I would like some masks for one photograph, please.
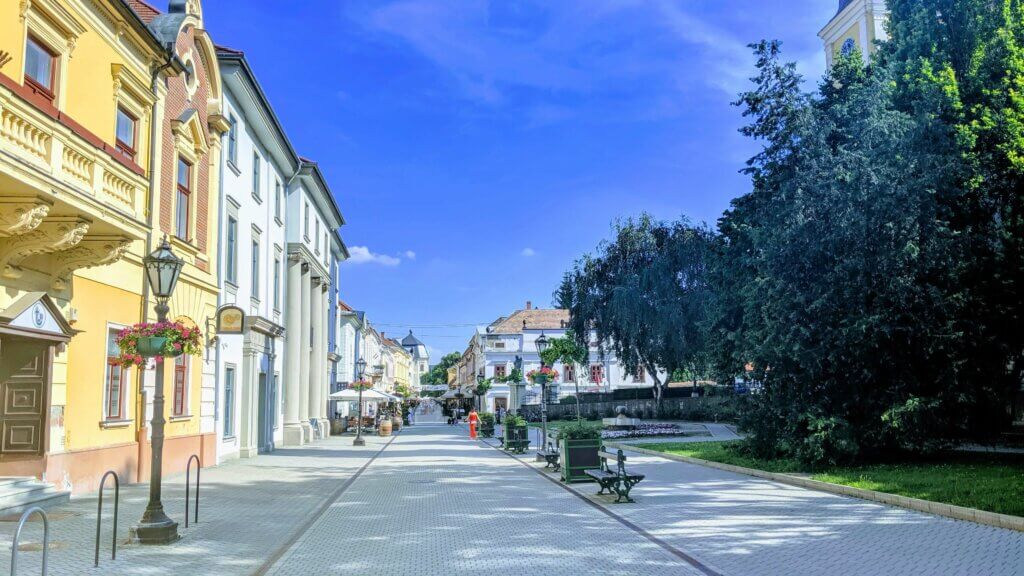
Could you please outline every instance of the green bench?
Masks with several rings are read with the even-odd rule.
[[[635,502],[629,495],[632,488],[646,477],[644,475],[628,473],[625,468],[626,457],[621,449],[614,453],[608,452],[603,445],[598,454],[601,461],[601,468],[584,470],[585,474],[597,481],[600,487],[598,494],[613,494],[617,495],[616,502]],[[614,459],[616,463],[614,471],[609,465],[608,461]]]

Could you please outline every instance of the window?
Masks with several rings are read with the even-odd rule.
[[[506,365],[498,365],[494,367],[494,378],[506,378]]]
[[[127,158],[134,161],[136,154],[137,119],[129,113],[122,107],[118,105],[116,119],[116,149]]]
[[[252,192],[253,196],[257,199],[261,199],[261,159],[258,153],[254,152],[253,157],[252,179],[253,177]]]
[[[54,98],[54,92],[57,62],[56,54],[30,34],[27,38],[24,73],[26,84],[52,102]]]
[[[500,342],[494,342],[492,346],[496,349],[504,349],[505,347],[505,342],[504,342],[498,341]]]
[[[281,219],[282,193],[282,186],[280,180],[275,180],[275,198],[274,215],[279,222]]]
[[[278,383],[280,380],[280,373],[275,372],[273,380],[271,384],[270,398],[273,406],[278,406],[277,398],[278,392]],[[271,410],[272,428],[276,430],[278,427],[278,410]]]
[[[253,240],[252,243],[251,266],[251,296],[255,299],[259,299],[259,277],[260,245],[258,240]]]
[[[565,365],[563,368],[564,378],[564,382],[568,383],[575,382],[575,367],[571,365]]]
[[[186,402],[188,382],[188,355],[184,354],[175,358],[174,365],[172,408],[172,416],[183,416],[186,412]]]
[[[309,206],[308,202],[304,202],[304,217],[303,232],[304,236],[307,241],[309,240]]]
[[[847,38],[843,43],[841,47],[840,52],[842,56],[847,57],[851,55],[856,48],[855,41],[851,38]]]
[[[280,305],[281,267],[282,265],[280,257],[275,257],[273,276],[274,285],[273,290],[273,305],[275,310],[280,310]]]
[[[190,197],[191,165],[179,156],[178,161],[177,186],[177,207],[176,236],[183,240],[188,240],[190,223]]]
[[[237,164],[237,120],[233,114],[229,114],[228,146],[228,160],[233,164]]]
[[[238,223],[236,218],[229,215],[227,225],[226,269],[225,272],[226,280],[234,284],[237,284],[237,245]]]
[[[632,376],[633,382],[643,382],[645,379],[645,371],[643,367],[639,367]]]
[[[235,382],[236,372],[234,366],[225,366],[224,396],[224,429],[223,431],[224,437],[233,437],[235,429],[234,424],[235,390]]]
[[[315,242],[315,253],[318,254],[320,253],[320,225],[319,220],[315,220],[315,236],[314,234]]]
[[[603,379],[603,369],[602,365],[598,364],[590,365],[590,382],[593,383],[600,384]]]
[[[108,420],[125,420],[124,408],[126,368],[122,367],[119,361],[120,351],[116,343],[116,339],[119,329],[109,329],[107,347],[107,365],[105,379],[105,396],[104,417]]]

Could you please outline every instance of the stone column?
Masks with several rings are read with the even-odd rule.
[[[304,264],[299,292],[301,311],[301,324],[298,336],[300,342],[299,361],[299,420],[302,426],[305,442],[311,439],[309,420],[310,416],[309,409],[310,383],[310,352],[311,308],[310,304],[311,286],[311,272],[308,264]]]
[[[243,354],[242,384],[240,390],[236,381],[236,394],[240,395],[240,407],[237,412],[235,429],[239,439],[239,457],[246,458],[256,456],[258,452],[258,398],[259,388],[258,384],[259,364],[261,350],[258,343],[261,339],[255,333],[251,332],[244,337]]]
[[[331,388],[331,363],[329,359],[330,350],[329,347],[329,303],[330,285],[326,281],[321,292],[321,309],[324,315],[325,322],[321,335],[322,364],[321,371],[323,375],[323,381],[320,390],[319,416],[322,423],[321,426],[325,438],[329,431],[328,410],[328,399]]]
[[[308,409],[310,418],[320,418],[320,405],[324,355],[322,344],[321,332],[323,332],[325,315],[321,307],[322,278],[316,278],[313,282],[309,293],[311,310],[312,344],[310,379],[310,392],[308,400]]]
[[[288,446],[302,445],[304,437],[300,421],[300,387],[301,325],[301,290],[302,264],[298,259],[289,258],[288,263],[286,316],[285,358],[283,379],[284,395],[284,444]]]

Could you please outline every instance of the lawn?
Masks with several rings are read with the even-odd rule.
[[[1018,516],[1024,516],[1024,456],[963,453],[944,453],[934,457],[903,462],[841,467],[809,473],[813,479],[831,483]],[[779,473],[808,473],[796,460],[782,459],[766,460],[754,458],[738,452],[736,442],[700,442],[696,443],[668,443],[644,444],[644,448],[684,456]]]

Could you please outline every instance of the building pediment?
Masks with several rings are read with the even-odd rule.
[[[67,341],[77,333],[65,319],[59,309],[45,292],[31,292],[25,294],[0,313],[0,328],[5,332],[17,332],[29,336],[34,335],[43,336],[62,341]]]

